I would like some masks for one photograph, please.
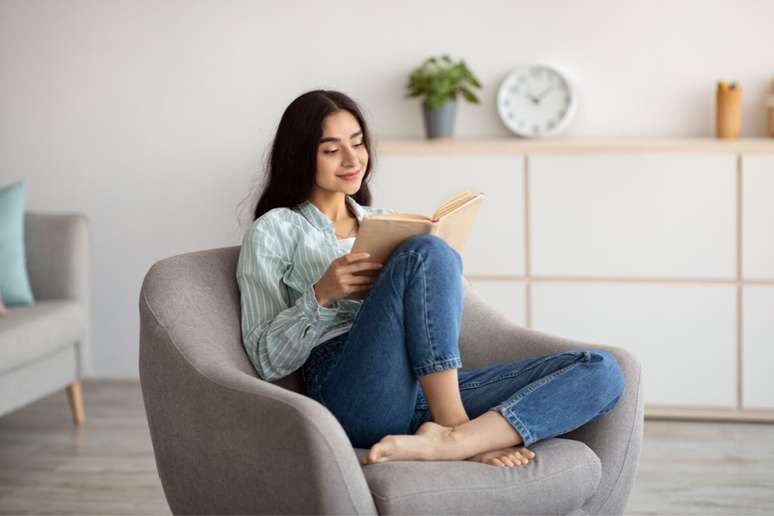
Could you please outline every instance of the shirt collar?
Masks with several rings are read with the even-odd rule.
[[[312,225],[321,230],[334,232],[333,224],[330,219],[317,208],[310,200],[306,200],[297,207],[299,211]],[[350,209],[357,219],[358,225],[362,224],[366,212],[364,208],[357,203],[351,196],[345,194],[345,200]]]

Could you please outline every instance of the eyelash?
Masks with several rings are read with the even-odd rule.
[[[337,152],[338,149],[334,150],[324,151],[325,154],[331,154]],[[364,145],[364,143],[362,142],[360,143],[355,145],[355,147],[358,147]]]

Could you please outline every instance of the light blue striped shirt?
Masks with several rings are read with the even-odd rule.
[[[270,210],[254,221],[244,236],[238,261],[236,274],[241,296],[241,325],[243,345],[258,375],[264,380],[275,381],[292,373],[302,366],[315,346],[322,342],[349,331],[363,300],[339,299],[330,307],[323,307],[316,300],[313,285],[322,277],[333,260],[349,252],[343,242],[336,239],[333,222],[308,200],[293,208],[280,207]],[[346,203],[361,225],[365,216],[373,214],[392,213],[397,211],[360,205],[350,196],[345,196]]]

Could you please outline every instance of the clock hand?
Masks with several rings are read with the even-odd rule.
[[[547,93],[553,89],[553,86],[550,87],[546,89],[537,97],[538,101],[542,99]]]

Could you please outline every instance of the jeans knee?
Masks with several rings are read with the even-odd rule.
[[[625,381],[623,372],[616,358],[610,353],[606,351],[596,350],[590,350],[592,363],[596,362],[602,365],[598,369],[599,375],[599,379],[601,383],[600,388],[606,393],[610,400],[616,400],[620,398],[623,393]]]
[[[408,250],[412,250],[416,251],[421,250],[434,256],[440,256],[451,257],[461,264],[461,255],[443,239],[435,235],[426,234],[411,237],[402,242],[398,251]]]

